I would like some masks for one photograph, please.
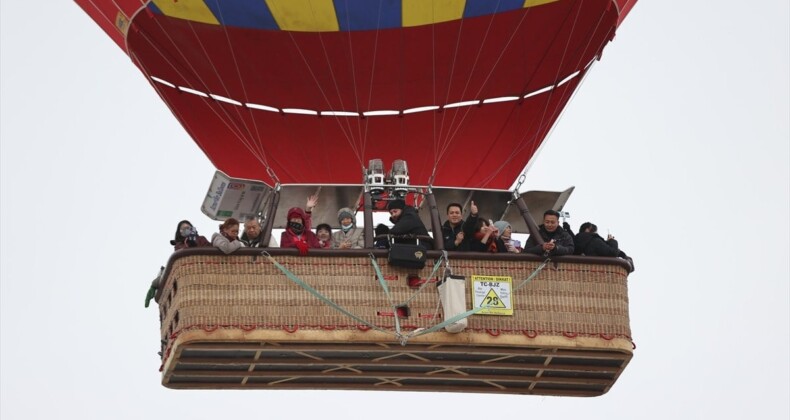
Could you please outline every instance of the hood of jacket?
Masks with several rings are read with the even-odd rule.
[[[306,219],[306,215],[305,211],[301,208],[297,207],[292,207],[294,208],[289,209],[287,213],[287,221],[295,217],[299,217],[302,221],[303,225],[304,224]]]

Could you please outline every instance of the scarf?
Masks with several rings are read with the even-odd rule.
[[[488,241],[485,243],[487,252],[495,253],[499,252],[498,251],[497,245],[494,239],[493,235],[490,235]],[[485,235],[483,232],[477,231],[474,236],[476,240],[481,241]]]

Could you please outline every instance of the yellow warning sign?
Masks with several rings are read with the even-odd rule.
[[[494,289],[490,289],[488,293],[483,300],[483,305],[490,308],[506,308],[504,304],[497,294]]]
[[[478,314],[495,315],[513,315],[512,291],[512,278],[504,276],[491,276],[473,275],[471,278],[472,285],[473,303],[475,308],[484,307]]]

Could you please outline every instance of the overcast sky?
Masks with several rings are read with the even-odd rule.
[[[374,418],[378,419],[431,418],[643,418],[790,419],[790,45],[790,11],[787,0],[741,1],[639,1],[573,100],[527,176],[528,189],[557,190],[577,186],[566,208],[575,227],[588,219],[617,236],[623,249],[635,258],[637,270],[629,278],[632,334],[637,345],[633,360],[608,395],[589,399],[498,395],[317,391],[172,391],[160,386],[158,308],[143,308],[143,298],[151,279],[169,256],[176,222],[187,217],[207,236],[217,227],[198,210],[214,170],[129,59],[75,3],[1,0],[0,17],[0,415],[4,419],[82,418],[96,419],[185,418]]]

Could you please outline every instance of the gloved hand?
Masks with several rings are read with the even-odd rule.
[[[297,241],[295,244],[301,256],[306,256],[308,252],[309,247],[307,243],[301,241]]]
[[[155,297],[157,289],[155,287],[151,286],[148,291],[145,300],[145,308],[149,307],[150,301]]]
[[[563,222],[562,225],[564,230],[571,232],[571,227],[569,223],[567,222]]]

